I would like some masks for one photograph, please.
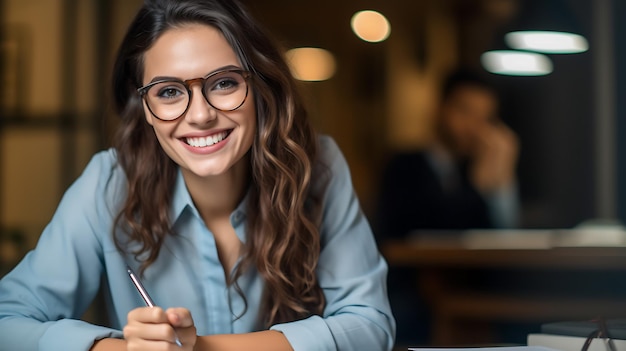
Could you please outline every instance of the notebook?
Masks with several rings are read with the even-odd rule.
[[[581,337],[587,337],[592,333],[598,329],[598,323],[591,321],[565,321],[563,322],[546,323],[541,326],[541,333],[546,334]],[[615,339],[626,340],[626,319],[621,318],[619,319],[607,319],[606,324],[610,338]]]

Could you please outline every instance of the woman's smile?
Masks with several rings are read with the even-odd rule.
[[[234,129],[228,129],[204,135],[192,136],[192,135],[183,137],[179,139],[183,145],[190,153],[205,155],[214,153],[224,148],[229,141],[229,137]]]

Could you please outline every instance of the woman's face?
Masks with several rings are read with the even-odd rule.
[[[207,102],[202,93],[202,83],[191,84],[192,95],[188,110],[178,119],[171,121],[163,121],[154,117],[144,102],[145,117],[153,129],[160,144],[169,157],[179,165],[186,176],[193,175],[203,178],[227,174],[235,166],[246,167],[247,158],[244,157],[252,145],[256,130],[256,112],[251,87],[248,88],[248,95],[242,106],[235,110],[226,112],[215,109]],[[167,30],[144,55],[144,68],[143,81],[144,85],[163,77],[171,77],[185,80],[203,77],[222,68],[242,68],[237,56],[223,36],[218,30],[210,26],[198,24],[191,24]],[[172,91],[165,91],[165,96]]]

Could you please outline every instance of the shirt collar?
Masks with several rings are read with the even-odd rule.
[[[454,158],[450,152],[440,145],[436,145],[427,150],[426,154],[429,162],[430,162],[432,167],[436,169],[438,173],[448,173],[453,172],[456,167]]]
[[[170,216],[173,225],[176,222],[186,209],[189,208],[196,215],[198,215],[197,210],[194,205],[185,183],[180,167],[177,171],[176,181],[175,182],[172,203],[170,211]]]
[[[170,212],[170,217],[172,221],[172,225],[176,223],[186,210],[190,210],[192,214],[198,218],[201,218],[197,209],[188,191],[182,172],[179,167],[177,173]],[[232,213],[230,217],[231,223],[236,230],[237,235],[242,242],[245,242],[245,230],[241,225],[243,224],[247,216],[247,209],[251,191],[248,189],[245,196]]]
[[[247,210],[251,192],[249,188],[246,194],[242,200],[233,212],[230,217],[231,224],[235,230],[236,234],[242,243],[246,243],[246,234],[245,221],[247,217]]]

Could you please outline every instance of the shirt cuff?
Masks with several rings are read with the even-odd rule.
[[[519,198],[517,184],[514,182],[491,193],[486,196],[486,200],[489,211],[489,216],[494,227],[498,229],[507,229],[519,227]]]
[[[287,339],[294,351],[322,351],[335,350],[336,348],[333,336],[324,319],[319,316],[312,316],[304,320],[274,325],[269,330],[281,331]]]
[[[47,322],[52,324],[41,337],[39,341],[39,351],[56,351],[60,350],[69,351],[86,351],[91,349],[95,341],[107,338],[124,338],[121,331],[99,326],[93,325],[83,321],[70,319],[64,319],[53,322]]]

